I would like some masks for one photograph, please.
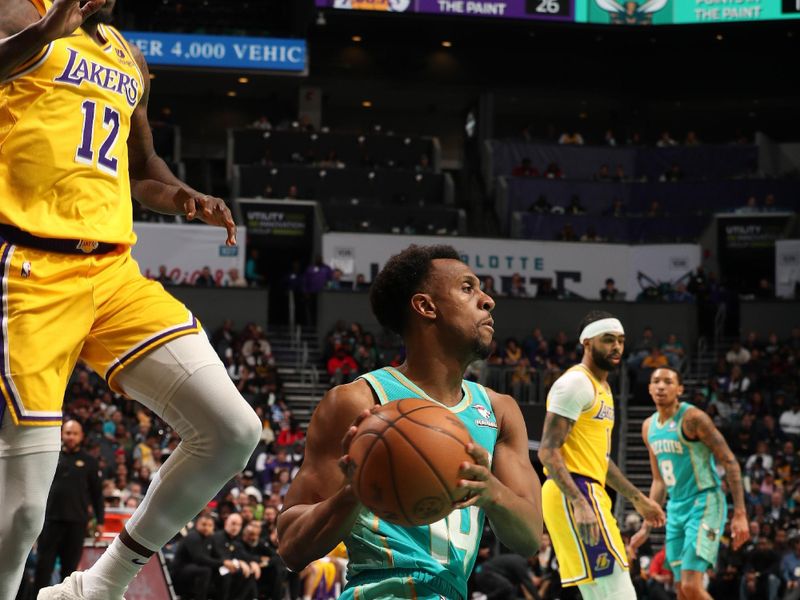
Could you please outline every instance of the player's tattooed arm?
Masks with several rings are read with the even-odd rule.
[[[543,465],[547,468],[549,477],[553,480],[562,492],[572,501],[578,501],[582,496],[574,480],[566,467],[561,450],[575,422],[560,415],[547,411],[538,456]]]
[[[608,485],[621,494],[631,502],[637,501],[643,494],[636,486],[627,479],[613,460],[609,459],[608,464],[607,479]]]
[[[689,440],[700,440],[711,450],[718,464],[722,465],[726,472],[726,478],[733,500],[735,512],[745,513],[744,494],[740,466],[724,438],[711,419],[706,413],[695,408],[688,410],[683,420],[683,433]]]

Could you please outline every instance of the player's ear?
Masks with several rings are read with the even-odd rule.
[[[429,294],[421,293],[416,293],[411,300],[412,310],[424,318],[432,320],[436,318],[436,307],[432,298]]]

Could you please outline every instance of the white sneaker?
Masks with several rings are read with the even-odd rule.
[[[74,572],[60,584],[44,588],[40,590],[37,596],[37,600],[87,600],[83,594],[82,579],[82,572]],[[126,600],[121,596],[117,599],[108,599],[111,600]]]

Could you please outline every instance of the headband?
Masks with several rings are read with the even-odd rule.
[[[584,328],[580,335],[580,342],[582,343],[586,340],[608,333],[620,334],[624,334],[624,330],[620,321],[615,318],[606,318],[591,323]]]

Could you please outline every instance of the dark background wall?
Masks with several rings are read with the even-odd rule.
[[[645,304],[625,302],[610,303],[579,301],[521,299],[511,298],[496,298],[497,305],[494,311],[496,338],[501,342],[509,337],[524,338],[536,327],[541,328],[544,335],[548,338],[563,330],[571,337],[577,337],[577,327],[582,318],[591,310],[605,310],[620,318],[627,331],[629,340],[635,343],[644,327],[651,326],[659,340],[674,332],[689,349],[698,335],[695,305],[679,304]],[[322,340],[333,327],[337,320],[342,319],[348,322],[358,321],[368,330],[375,331],[381,329],[370,310],[367,294],[326,292],[322,294],[319,305],[319,334]]]
[[[787,338],[792,328],[800,327],[800,303],[788,301],[750,301],[740,303],[740,330],[743,336],[751,331],[755,331],[764,337],[772,332],[778,333],[779,338]]]
[[[201,322],[206,332],[210,335],[228,318],[234,319],[236,329],[241,329],[247,322],[254,322],[267,331],[268,298],[269,289],[250,289],[220,288],[214,289],[187,287],[171,287],[167,289],[171,294],[184,303]]]

